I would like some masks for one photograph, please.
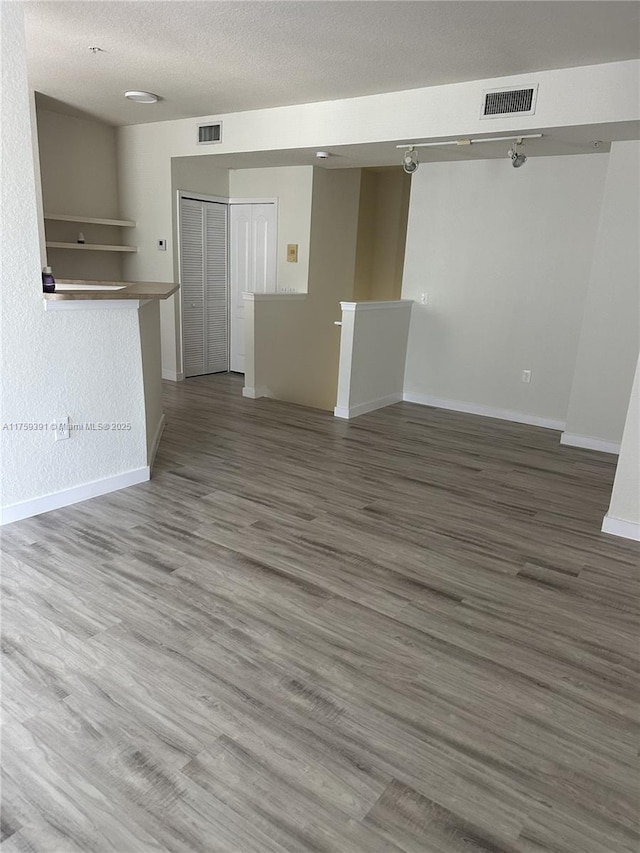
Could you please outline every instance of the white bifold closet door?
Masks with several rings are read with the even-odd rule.
[[[228,242],[227,237],[227,204],[181,198],[180,214],[181,283],[184,373],[185,377],[227,371],[229,367],[229,309],[227,263]]]
[[[263,293],[274,293],[276,289],[277,213],[275,203],[233,203],[230,207],[230,235],[231,257],[230,279],[231,284],[230,339],[230,370],[244,373],[244,353],[245,349],[244,330],[244,303],[242,292]]]

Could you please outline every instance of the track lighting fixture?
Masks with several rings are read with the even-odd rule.
[[[522,137],[514,140],[512,148],[508,152],[508,156],[510,157],[513,168],[518,168],[525,164],[527,160],[526,154],[518,151],[518,146],[522,144]]]
[[[410,174],[414,173],[418,169],[419,163],[417,153],[414,147],[410,147],[405,153],[403,159],[403,169],[405,173]]]

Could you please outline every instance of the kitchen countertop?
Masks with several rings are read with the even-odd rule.
[[[166,299],[175,293],[179,288],[179,284],[172,282],[135,282],[84,280],[65,280],[61,279],[56,281],[56,287],[67,284],[72,285],[87,285],[86,289],[81,288],[68,291],[60,290],[53,293],[43,293],[45,300],[55,301],[68,300],[131,300]],[[100,285],[119,289],[100,290]]]

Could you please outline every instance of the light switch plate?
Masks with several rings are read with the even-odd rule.
[[[287,262],[298,263],[298,244],[287,244]]]

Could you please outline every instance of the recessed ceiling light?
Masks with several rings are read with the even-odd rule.
[[[159,99],[157,95],[149,92],[138,90],[132,90],[124,93],[124,97],[137,103],[142,103],[147,104],[156,103]]]

